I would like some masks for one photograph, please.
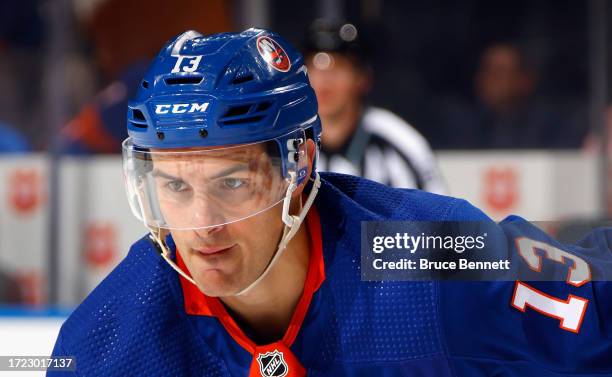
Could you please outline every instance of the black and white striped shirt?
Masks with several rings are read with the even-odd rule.
[[[356,132],[346,144],[335,153],[327,153],[321,150],[317,164],[319,171],[329,171],[357,175],[395,187],[410,188],[416,188],[436,193],[445,193],[446,189],[437,167],[435,157],[429,145],[422,135],[406,122],[390,111],[374,107],[367,107],[363,114]]]

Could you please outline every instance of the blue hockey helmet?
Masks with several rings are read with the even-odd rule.
[[[260,29],[249,29],[240,33],[223,33],[205,36],[193,31],[185,32],[169,42],[153,61],[142,82],[136,98],[128,104],[128,133],[134,145],[144,148],[177,148],[244,144],[277,138],[296,129],[310,129],[316,142],[321,132],[321,127],[317,112],[316,98],[308,80],[302,56],[278,34]]]

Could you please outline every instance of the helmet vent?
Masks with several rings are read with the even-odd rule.
[[[219,121],[220,125],[235,125],[249,123],[255,123],[264,119],[268,114],[267,110],[271,108],[273,104],[273,101],[265,101],[255,104],[243,104],[230,107]]]
[[[262,102],[258,104],[255,110],[255,112],[259,112],[264,111],[268,109],[272,106],[272,102]]]
[[[193,76],[190,76],[186,77],[178,77],[166,78],[164,82],[168,85],[172,85],[191,84],[198,84],[202,81],[203,77]]]
[[[231,107],[225,114],[224,117],[232,117],[244,115],[248,113],[252,106],[251,104],[246,104],[248,105],[243,105]]]
[[[234,119],[222,120],[219,122],[223,125],[234,125],[246,123],[253,123],[261,121],[265,116],[266,115],[254,115],[256,116],[252,116]]]
[[[143,114],[140,110],[134,109],[133,110],[133,118],[138,121],[146,121],[146,120]]]
[[[148,127],[146,123],[145,124],[141,124],[133,122],[129,122],[133,127],[137,128],[146,129]]]
[[[253,74],[248,74],[246,75],[242,75],[238,76],[233,79],[232,84],[235,85],[242,84],[253,80],[254,77]]]

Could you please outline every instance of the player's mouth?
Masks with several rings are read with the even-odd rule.
[[[203,247],[193,248],[192,250],[197,253],[204,256],[208,256],[219,255],[223,254],[227,252],[235,246],[237,245],[235,244],[227,246],[219,246]]]

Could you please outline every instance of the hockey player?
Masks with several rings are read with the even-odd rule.
[[[518,282],[362,281],[360,277],[360,233],[361,221],[408,220],[491,220],[467,202],[420,191],[395,189],[353,176],[317,173],[315,166],[321,126],[317,115],[316,100],[300,55],[276,33],[251,28],[243,32],[203,36],[190,30],[169,42],[153,62],[128,110],[129,138],[123,143],[124,167],[128,196],[133,211],[151,233],[133,245],[127,257],[79,306],[61,328],[53,355],[76,357],[76,372],[48,372],[90,376],[397,376],[565,376],[609,375],[612,371],[612,339],[610,285],[606,282],[591,282],[591,269],[611,264],[610,234],[602,231],[583,240],[582,248],[564,248],[518,217],[497,226],[512,246],[515,239],[532,239],[544,255],[527,248],[520,251],[536,269],[557,263],[568,275],[568,282]],[[569,270],[558,261],[574,261]]]

